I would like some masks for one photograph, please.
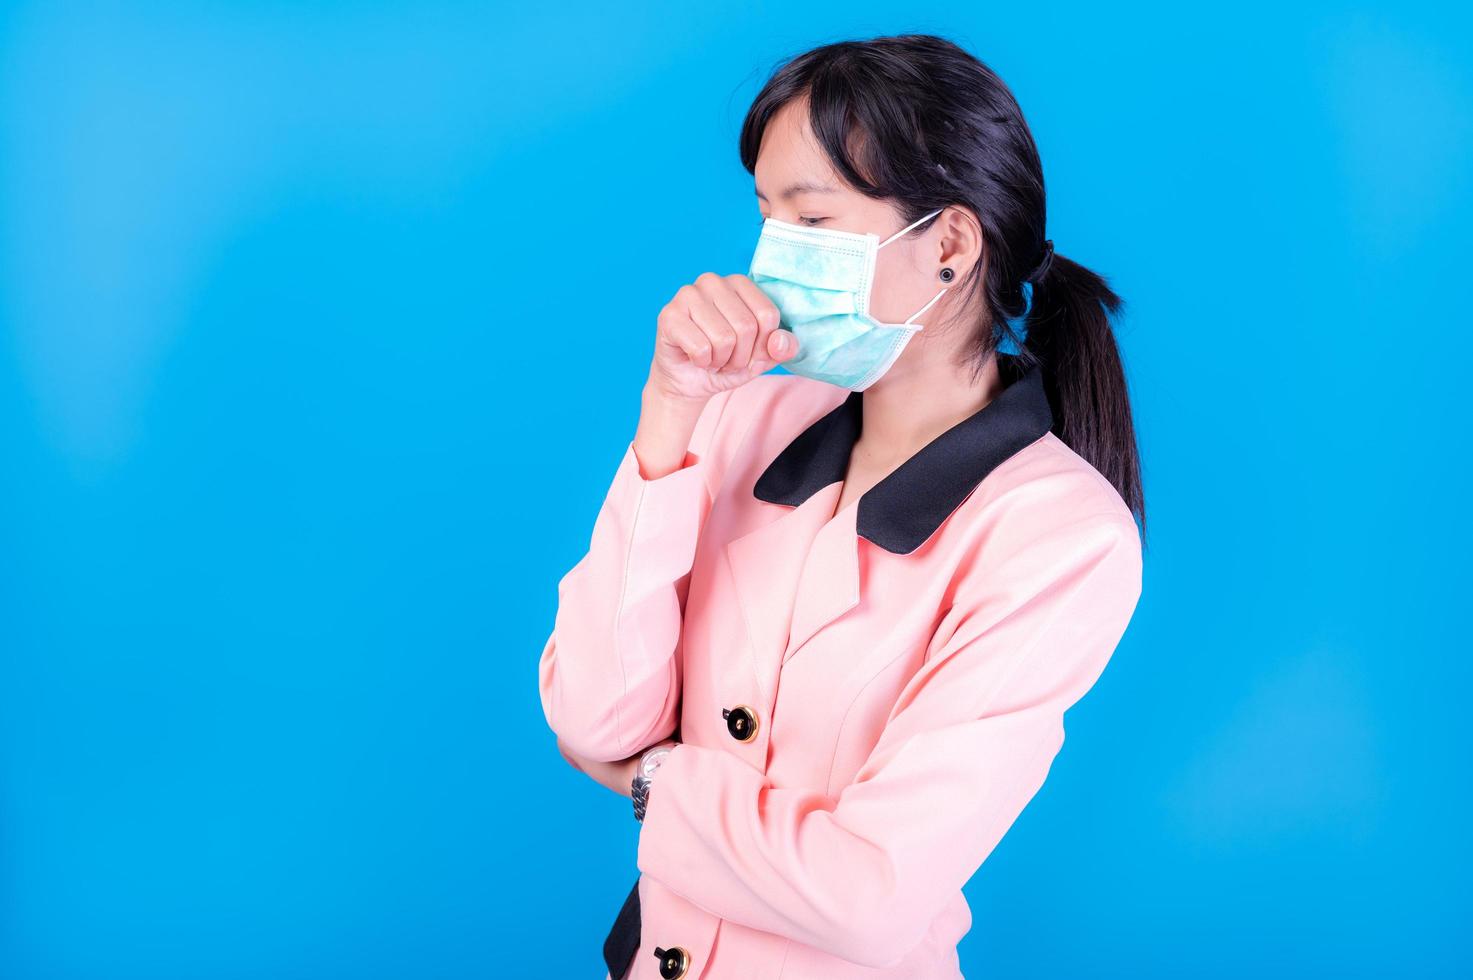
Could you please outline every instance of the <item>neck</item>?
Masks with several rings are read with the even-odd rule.
[[[861,436],[854,448],[854,453],[870,463],[885,466],[898,466],[951,427],[982,409],[1001,391],[1003,386],[995,356],[990,356],[976,379],[969,372],[945,359],[908,365],[909,370],[898,372],[899,364],[863,393],[863,419]]]

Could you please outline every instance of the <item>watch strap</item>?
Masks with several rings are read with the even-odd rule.
[[[646,812],[649,790],[652,780],[643,774],[639,774],[634,777],[632,784],[631,797],[636,820],[642,823]]]

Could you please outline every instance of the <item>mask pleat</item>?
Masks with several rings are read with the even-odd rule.
[[[753,281],[773,302],[781,312],[783,323],[788,326],[795,326],[825,317],[840,315],[851,315],[857,312],[855,295],[850,291],[821,289],[798,283],[754,274]]]

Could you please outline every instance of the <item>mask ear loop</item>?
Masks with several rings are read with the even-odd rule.
[[[923,325],[911,323],[915,318],[919,316],[936,303],[947,292],[949,287],[944,287],[935,296],[906,320],[901,326],[914,326],[918,329],[922,329]]]
[[[903,235],[911,229],[942,212],[945,208],[940,208],[926,215],[897,232],[876,247],[881,248]],[[912,321],[923,313],[938,301],[949,289],[943,287],[931,300],[905,320],[901,326],[916,326],[919,330],[923,325],[912,324]]]
[[[897,232],[884,241],[879,244],[876,249],[881,248],[903,235],[910,230],[920,224],[940,213],[945,209],[941,208],[934,211],[926,215]]]

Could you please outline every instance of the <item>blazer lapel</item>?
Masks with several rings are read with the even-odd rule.
[[[818,490],[796,507],[761,502],[761,513],[775,517],[727,543],[725,551],[735,586],[735,593],[748,636],[748,649],[756,679],[768,708],[773,704],[781,665],[821,628],[859,602],[858,546],[853,506],[836,515],[832,514],[843,484],[835,483]]]
[[[801,576],[787,644],[782,658],[784,663],[793,656],[820,630],[858,604],[861,597],[858,554],[861,545],[855,529],[856,508],[850,505],[821,526],[812,542]],[[837,498],[842,485],[837,483],[826,495],[827,499]],[[824,505],[832,510],[832,503]]]

